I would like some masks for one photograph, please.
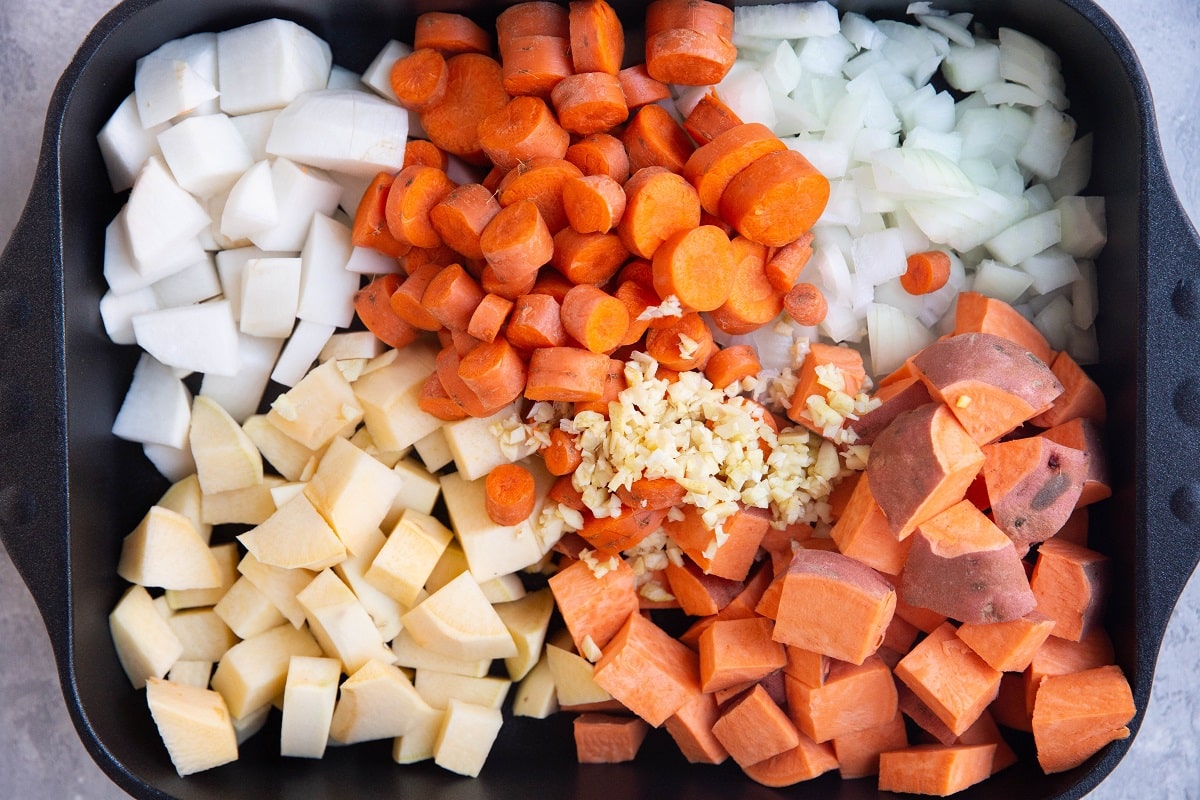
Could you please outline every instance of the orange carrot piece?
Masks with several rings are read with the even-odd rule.
[[[679,371],[702,369],[716,348],[711,331],[699,314],[689,311],[678,317],[664,318],[660,324],[649,329],[646,338],[646,352],[663,366]]]
[[[642,168],[654,166],[663,167],[675,173],[681,173],[688,159],[695,149],[693,143],[682,128],[668,112],[656,103],[641,107],[628,123],[621,137],[629,156],[631,171],[635,173]]]
[[[1112,570],[1111,561],[1107,556],[1091,549],[1051,538],[1039,547],[1037,559],[1030,581],[1030,586],[1037,600],[1037,610],[1054,620],[1052,635],[1077,642],[1100,622]]]
[[[629,109],[635,109],[671,98],[670,87],[660,81],[650,77],[644,63],[621,69],[617,74],[626,103]]]
[[[368,330],[388,346],[399,349],[404,347],[416,340],[421,331],[397,315],[392,308],[390,300],[392,294],[399,288],[401,277],[395,274],[386,274],[377,277],[356,293],[354,303],[356,313]]]
[[[963,733],[995,698],[999,688],[1001,673],[993,669],[961,640],[957,638],[953,624],[945,623],[931,633],[911,650],[897,665],[895,673],[938,717],[957,736]]]
[[[537,273],[522,276],[518,276],[513,280],[501,280],[493,267],[485,262],[480,274],[480,286],[487,293],[493,294],[514,303],[517,298],[532,291],[537,279]]]
[[[876,655],[871,655],[860,666],[835,660],[830,666],[828,676],[821,686],[814,687],[789,675],[786,680],[788,714],[797,728],[818,743],[832,740],[836,737],[885,724],[894,717],[898,709],[897,693],[890,668]]]
[[[434,248],[412,247],[400,260],[401,266],[404,272],[411,275],[415,271],[424,265],[431,264],[441,267],[454,263],[461,263],[460,255],[442,243]]]
[[[552,258],[554,250],[554,243],[552,235],[536,204],[530,200],[524,200],[504,206],[488,223],[480,235],[480,249],[487,262],[500,280],[516,282],[527,279]]]
[[[570,42],[568,38],[544,35],[525,35],[506,40],[502,39],[500,48],[504,89],[510,96],[530,95],[548,98],[555,85],[574,72],[570,54]]]
[[[604,0],[575,0],[569,4],[569,28],[573,65],[576,73],[599,72],[616,75],[620,69],[625,49],[624,29],[616,11]]]
[[[400,284],[389,300],[394,312],[411,325],[421,330],[436,331],[442,328],[441,322],[429,313],[423,304],[423,296],[430,283],[444,268],[435,264],[423,264],[410,273]]]
[[[594,679],[598,685],[651,725],[657,728],[700,692],[698,655],[639,613],[631,613],[621,629],[601,648],[603,655],[594,666]]]
[[[1065,771],[1081,764],[1110,742],[1126,738],[1131,734],[1128,727],[1136,712],[1131,690],[1127,680],[1119,667],[1110,665],[1072,674],[1045,677],[1038,688],[1032,716],[1032,726],[1039,764],[1047,774]]]
[[[561,476],[555,481],[547,495],[548,499],[578,511],[583,511],[585,507],[581,492],[575,488],[570,476]]]
[[[770,284],[765,274],[766,247],[740,236],[734,236],[731,242],[734,260],[728,297],[719,307],[711,312],[711,319],[718,328],[727,333],[735,335],[749,333],[762,327],[776,318],[782,309],[782,297]]]
[[[761,541],[769,525],[769,520],[763,510],[748,507],[740,509],[722,523],[723,530],[728,537],[713,553],[710,548],[715,533],[704,523],[699,512],[691,504],[683,507],[683,519],[668,522],[665,526],[669,534],[685,553],[707,573],[739,582],[746,579]]]
[[[884,723],[860,730],[841,734],[832,739],[833,750],[837,760],[840,777],[845,780],[878,775],[880,754],[902,749],[909,745],[904,718],[898,706],[891,719]]]
[[[646,35],[651,36],[662,31],[679,28],[686,28],[713,33],[731,41],[733,34],[734,16],[730,8],[709,0],[656,0],[647,6],[645,20]]]
[[[493,407],[485,404],[463,380],[458,373],[462,358],[453,346],[448,346],[439,351],[436,361],[436,373],[447,395],[455,401],[470,417],[486,417],[498,411],[503,405]]]
[[[590,638],[595,645],[602,648],[625,626],[630,615],[638,616],[634,571],[623,559],[617,559],[617,566],[598,578],[584,561],[575,561],[549,578],[549,585],[559,610],[577,649],[583,649],[585,639]]]
[[[661,244],[676,233],[693,229],[699,226],[701,209],[695,189],[681,176],[661,167],[647,167],[637,171],[624,185],[627,198],[626,210],[618,226],[618,232],[627,249],[640,258],[650,259]]]
[[[650,509],[638,510],[622,507],[617,514],[607,517],[587,518],[579,533],[589,544],[593,548],[602,554],[614,555],[628,549],[635,547],[646,537],[658,529],[665,518],[667,511]]]
[[[842,379],[844,393],[852,397],[859,392],[865,379],[865,368],[860,354],[850,348],[818,342],[813,342],[801,365],[797,385],[792,395],[787,417],[819,433],[821,429],[812,419],[807,400],[813,395],[825,400],[830,389],[824,385],[819,371],[835,368]]]
[[[629,323],[628,312],[623,302],[590,284],[580,284],[568,291],[562,303],[561,314],[564,330],[574,339],[594,353],[610,353],[618,347],[625,336]]]
[[[975,292],[960,292],[956,302],[954,335],[970,332],[992,333],[1017,343],[1048,365],[1053,361],[1053,352],[1045,338],[1032,323],[1006,303]]]
[[[504,86],[500,64],[488,56],[475,53],[464,53],[447,58],[447,88],[441,102],[420,113],[420,122],[430,141],[446,152],[460,157],[472,164],[486,164],[486,158],[479,144],[477,128],[480,120],[504,106],[510,100]]]
[[[418,405],[422,410],[443,421],[454,421],[463,419],[468,416],[463,407],[446,392],[436,372],[434,372],[426,380],[422,386],[418,399]]]
[[[945,796],[961,791],[989,777],[995,749],[995,744],[967,745],[923,744],[880,754],[879,789],[885,791]]]
[[[569,16],[567,8],[548,0],[532,0],[511,5],[496,17],[495,25],[498,42],[531,35],[543,35],[564,38],[569,37]]]
[[[598,285],[606,283],[628,259],[629,254],[618,236],[614,233],[582,233],[571,227],[565,227],[554,236],[554,252],[550,263],[572,283]]]
[[[456,185],[441,169],[414,164],[403,169],[398,173],[389,193],[386,210],[388,225],[394,237],[418,247],[433,248],[442,244],[442,240],[430,222],[430,210],[450,194]]]
[[[769,246],[781,247],[795,240],[810,229],[823,212],[829,198],[830,186],[828,179],[797,151],[784,149],[762,155],[731,178],[720,198],[720,215],[740,233],[750,239]]]
[[[498,525],[512,526],[528,518],[533,510],[536,498],[536,488],[532,473],[524,467],[516,463],[500,465],[492,469],[485,478],[485,492],[486,512],[489,518]]]
[[[508,206],[523,200],[530,200],[535,203],[551,233],[556,233],[568,224],[562,196],[562,187],[566,181],[583,175],[576,166],[563,159],[536,157],[508,172],[501,181],[497,191],[501,206]]]
[[[718,620],[700,636],[699,647],[701,688],[706,693],[757,681],[786,664],[784,645],[771,640],[772,620],[759,617],[734,620]]]
[[[544,294],[524,294],[516,298],[506,334],[513,345],[529,350],[547,347],[558,347],[566,345],[568,341],[567,334],[562,324],[560,305],[552,296]]]
[[[428,48],[419,48],[397,60],[390,71],[390,85],[402,107],[413,112],[424,112],[444,100],[447,91],[449,72],[445,58],[440,51]]]
[[[484,342],[491,342],[496,339],[513,307],[513,302],[501,296],[488,293],[480,302],[473,313],[468,324],[467,332],[472,336]]]
[[[413,45],[414,49],[431,48],[450,55],[468,52],[487,54],[491,49],[491,41],[489,33],[466,16],[460,14],[443,12],[427,12],[418,16],[415,26]]]
[[[787,149],[782,140],[763,124],[755,122],[739,124],[718,135],[692,152],[683,166],[682,173],[696,188],[700,198],[702,208],[710,214],[719,215],[721,211],[721,197],[734,177],[763,156]]]
[[[647,33],[646,50],[646,62],[648,73],[656,79],[668,84],[699,86],[719,84],[736,60],[737,50],[729,39],[716,34],[690,28],[674,28],[651,35]]]
[[[353,246],[374,249],[381,253],[397,258],[405,255],[411,247],[410,243],[400,240],[393,236],[387,224],[386,214],[387,198],[396,176],[381,171],[369,184],[356,210],[351,236]]]
[[[1035,610],[1020,618],[1011,621],[980,624],[963,623],[957,631],[957,635],[994,669],[1001,672],[1022,671],[1029,666],[1038,650],[1050,635],[1054,621]]]
[[[684,120],[683,127],[699,147],[705,145],[732,128],[743,124],[741,119],[718,97],[713,90],[704,94]]]
[[[704,373],[707,379],[717,388],[722,390],[734,383],[758,374],[762,367],[753,346],[748,345],[733,345],[716,351],[705,366]]]
[[[705,573],[690,560],[685,560],[681,566],[670,562],[665,569],[671,593],[675,595],[683,611],[692,616],[703,616],[715,614],[729,604],[742,588],[741,583]]]
[[[772,757],[751,765],[743,766],[743,771],[749,778],[762,785],[774,788],[782,788],[815,778],[838,767],[838,763],[832,748],[828,743],[817,744],[801,733],[796,747]]]
[[[656,292],[663,298],[674,295],[686,309],[696,311],[711,311],[722,305],[729,298],[734,270],[734,253],[728,237],[716,226],[700,226],[694,228],[678,231],[665,240],[654,252],[652,272]]]
[[[902,287],[908,294],[919,295],[932,293],[944,287],[949,279],[951,265],[949,256],[942,250],[930,250],[910,254],[906,260],[906,271],[898,278]]]
[[[490,342],[480,343],[461,358],[459,376],[484,404],[494,407],[501,407],[520,397],[524,391],[527,371],[524,361],[504,336]]]
[[[586,136],[569,146],[564,158],[578,168],[584,176],[605,175],[622,186],[630,175],[629,159],[623,143],[613,135],[606,133],[597,133]]]
[[[609,415],[609,403],[618,401],[620,392],[627,388],[624,372],[625,362],[619,359],[611,358],[605,376],[604,388],[600,397],[590,401],[576,401],[573,406],[574,415],[587,411],[592,411],[599,414],[607,419]],[[618,494],[623,490],[618,489]],[[629,503],[625,504],[636,507]]]
[[[840,552],[886,574],[901,574],[910,546],[911,537],[899,541],[893,533],[887,520],[872,494],[868,479],[859,479],[855,484],[845,509],[839,514],[830,534]]]
[[[578,72],[564,78],[554,86],[550,96],[561,125],[569,132],[580,135],[606,132],[629,119],[629,110],[616,75],[605,72]]]
[[[607,764],[628,762],[634,759],[649,729],[645,721],[635,717],[589,712],[579,715],[573,722],[573,731],[579,763],[600,763]]]
[[[480,121],[478,128],[480,145],[493,164],[504,170],[511,170],[535,157],[563,158],[570,143],[570,135],[559,122],[545,100],[531,96],[517,96],[503,107]]]
[[[819,550],[801,549],[795,554],[784,575],[774,636],[777,641],[861,665],[878,647],[895,610],[896,594],[892,586],[871,568],[838,553]]]
[[[713,694],[699,693],[686,702],[676,713],[665,720],[664,727],[675,742],[685,759],[690,763],[721,764],[728,758],[728,752],[712,733],[712,725],[720,718],[721,710]]]
[[[577,442],[576,437],[558,428],[553,428],[549,434],[550,442],[541,452],[548,471],[554,476],[570,475],[583,460]]]
[[[415,165],[433,167],[445,171],[449,164],[447,155],[437,146],[425,139],[410,139],[406,144],[402,168]]]
[[[527,399],[571,402],[597,400],[603,395],[609,360],[607,356],[576,347],[543,347],[534,351],[531,357],[525,395]]]
[[[606,234],[617,226],[625,210],[626,196],[620,184],[606,174],[580,176],[564,182],[562,189],[564,206],[571,229],[581,234],[594,233]]]
[[[776,249],[768,259],[765,270],[768,280],[775,289],[782,293],[788,292],[796,283],[812,255],[813,234],[809,231],[794,241]]]
[[[642,477],[632,481],[628,487],[622,486],[617,488],[616,493],[624,505],[634,509],[666,510],[682,504],[686,491],[676,480],[667,477],[653,478]]]
[[[574,284],[557,270],[548,267],[540,270],[534,285],[529,293],[536,294],[544,294],[552,296],[560,305],[567,292]]]
[[[1107,458],[1099,426],[1091,420],[1084,418],[1075,418],[1046,430],[1041,434],[1045,438],[1071,448],[1085,452],[1088,456],[1088,471],[1080,496],[1076,503],[1077,508],[1083,507],[1107,498],[1112,494],[1108,473]]]
[[[805,326],[815,326],[824,321],[828,310],[828,304],[820,288],[810,283],[797,283],[783,296],[783,307],[786,312],[797,324]]]
[[[431,315],[445,327],[451,330],[467,331],[472,315],[484,296],[484,292],[466,272],[461,265],[453,264],[442,269],[429,283],[422,297],[422,302]]]
[[[1076,418],[1087,418],[1102,427],[1106,420],[1106,400],[1101,389],[1074,360],[1065,350],[1056,354],[1050,364],[1051,370],[1065,389],[1053,402],[1051,408],[1030,420],[1032,424],[1042,427],[1052,427]]]

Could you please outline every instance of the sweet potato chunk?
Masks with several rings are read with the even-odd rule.
[[[997,695],[1002,673],[993,669],[956,636],[954,626],[947,622],[931,633],[896,665],[895,675],[908,686],[919,699],[930,708],[955,736],[959,736],[973,724]]]
[[[1047,773],[1061,772],[1079,765],[1109,742],[1129,737],[1130,732],[1127,726],[1136,712],[1131,690],[1126,678],[1119,667],[1110,665],[1067,675],[1045,677],[1038,689],[1033,712],[1033,731],[1039,763]]]
[[[1087,476],[1087,454],[1039,436],[987,444],[983,449],[985,459],[982,471],[993,519],[998,527],[1010,538],[1022,554],[1033,544],[1042,542],[1054,535],[1067,521],[1075,507]]]
[[[1099,623],[1111,573],[1111,563],[1109,558],[1098,552],[1066,542],[1051,539],[1039,548],[1037,560],[1029,583],[1037,600],[1037,610],[1056,621],[1051,635],[1077,642]]]

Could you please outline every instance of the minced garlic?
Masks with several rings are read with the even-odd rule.
[[[682,304],[676,295],[670,294],[657,306],[649,306],[636,318],[640,321],[645,321],[670,317],[680,317],[684,314]]]

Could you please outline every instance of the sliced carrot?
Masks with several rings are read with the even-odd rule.
[[[485,404],[463,380],[458,373],[462,358],[452,345],[439,351],[436,361],[436,373],[446,393],[465,411],[468,416],[480,418],[489,416],[499,410],[504,405],[493,407]]]
[[[668,84],[699,86],[714,85],[720,82],[729,71],[737,57],[737,50],[730,40],[714,33],[688,28],[674,28],[647,36],[646,47],[646,61],[648,73],[656,79]]]
[[[828,305],[825,297],[820,288],[810,283],[797,283],[783,296],[783,307],[786,312],[797,324],[805,326],[815,326],[824,321],[828,310]]]
[[[1051,408],[1030,420],[1033,424],[1043,427],[1052,427],[1076,418],[1086,418],[1103,427],[1106,420],[1106,400],[1101,389],[1074,360],[1065,350],[1056,354],[1050,364],[1051,370],[1064,387],[1064,392],[1055,399]]]
[[[395,238],[409,242],[416,247],[433,248],[442,244],[442,240],[430,222],[430,210],[450,194],[456,185],[441,169],[414,164],[403,169],[398,173],[389,193],[386,210],[388,226]]]
[[[871,492],[869,481],[864,478],[855,482],[845,509],[839,514],[830,534],[840,552],[886,574],[899,574],[903,568],[910,546],[911,537],[900,541],[893,533],[887,520]]]
[[[478,347],[483,342],[471,335],[464,329],[460,330],[450,330],[445,329],[438,331],[439,335],[448,335],[451,345],[459,355],[461,359]]]
[[[734,14],[730,8],[709,0],[656,0],[647,6],[645,20],[646,35],[651,36],[661,31],[679,28],[687,28],[716,34],[728,40],[732,39],[734,27]]]
[[[677,712],[665,720],[664,726],[678,747],[685,759],[690,763],[721,764],[728,758],[728,752],[712,733],[712,725],[720,718],[721,709],[712,693],[697,693],[682,706]]]
[[[653,727],[660,726],[700,692],[698,655],[639,613],[631,613],[623,626],[602,648],[603,656],[595,663],[594,676],[595,682]]]
[[[879,774],[879,760],[882,753],[902,749],[909,744],[904,718],[898,707],[893,717],[885,723],[861,730],[841,734],[832,739],[833,750],[838,762],[839,775],[845,780],[871,776]]]
[[[728,295],[725,302],[711,312],[711,320],[721,330],[734,336],[749,333],[760,328],[778,317],[783,305],[781,296],[770,284],[765,274],[766,247],[740,236],[735,236],[731,239],[734,261]]]
[[[510,342],[516,346],[529,350],[540,348],[565,346],[568,341],[568,336],[562,324],[560,304],[551,296],[546,294],[524,294],[516,299],[509,323],[507,333]]]
[[[353,246],[374,249],[386,255],[398,258],[406,254],[412,245],[393,236],[387,224],[386,214],[387,200],[395,176],[381,171],[369,184],[356,210],[351,236]]]
[[[558,83],[574,72],[570,54],[570,43],[569,38],[545,35],[524,35],[507,40],[501,39],[500,51],[503,68],[503,86],[507,93],[513,96],[531,95],[547,98]]]
[[[1039,546],[1037,559],[1030,581],[1030,586],[1037,600],[1037,610],[1054,620],[1053,636],[1079,642],[1094,626],[1099,626],[1112,569],[1110,558],[1096,551],[1052,538]]]
[[[464,15],[444,12],[426,12],[417,17],[414,33],[413,48],[431,48],[450,55],[468,52],[487,54],[491,49],[491,40],[488,32]]]
[[[422,302],[429,313],[445,327],[451,330],[467,331],[472,315],[485,294],[475,281],[466,272],[461,265],[453,264],[442,269],[429,283],[422,297]]]
[[[916,745],[880,754],[879,787],[881,791],[902,792],[946,796],[963,790],[989,777],[995,749],[995,744],[967,745],[931,745]]]
[[[635,173],[642,168],[654,166],[663,167],[675,173],[681,173],[688,159],[694,151],[694,145],[683,129],[667,111],[657,104],[642,106],[628,123],[621,137],[629,156],[631,171]]]
[[[377,277],[356,293],[354,303],[356,313],[368,330],[388,346],[399,349],[404,347],[416,340],[421,331],[397,315],[392,308],[390,300],[392,294],[399,288],[401,277],[395,274],[386,274]]]
[[[1107,498],[1112,494],[1108,473],[1107,456],[1102,440],[1102,433],[1098,425],[1090,419],[1078,417],[1048,429],[1042,433],[1042,437],[1088,454],[1088,471],[1076,507],[1083,507]]]
[[[502,210],[494,195],[480,184],[464,184],[455,188],[428,211],[430,223],[445,244],[463,256],[477,259],[484,258],[479,239],[488,223]]]
[[[716,349],[711,330],[699,314],[689,310],[681,316],[664,318],[660,324],[650,328],[646,337],[646,352],[659,363],[677,371],[702,369]]]
[[[528,518],[532,512],[536,501],[536,488],[533,476],[527,468],[515,463],[501,465],[492,469],[485,478],[485,492],[486,512],[489,518],[498,525],[512,526]]]
[[[517,276],[511,280],[501,280],[495,269],[489,264],[485,263],[480,274],[480,286],[487,293],[493,294],[513,303],[519,297],[532,291],[537,279],[537,273],[521,276]]]
[[[501,180],[497,191],[500,204],[505,207],[526,199],[535,203],[551,233],[556,233],[568,224],[562,196],[562,187],[565,182],[582,174],[576,166],[563,159],[536,157],[512,170]]]
[[[897,692],[891,671],[878,655],[871,655],[860,666],[835,660],[830,666],[828,676],[820,686],[814,686],[790,676],[786,680],[788,714],[798,729],[819,743],[847,734],[883,725],[893,719],[898,710]]]
[[[480,145],[493,164],[505,170],[511,170],[535,157],[563,158],[570,143],[570,135],[559,122],[545,100],[531,96],[520,96],[514,98],[502,108],[481,120],[478,127]]]
[[[663,298],[674,295],[686,309],[694,311],[711,311],[722,305],[729,296],[734,273],[734,253],[728,237],[718,228],[711,226],[699,226],[676,232],[663,241],[654,253],[652,271],[655,291]]]
[[[560,476],[571,474],[582,461],[581,454],[576,437],[559,428],[553,428],[549,434],[550,442],[541,452],[548,471],[553,475]]]
[[[578,511],[583,511],[585,508],[580,491],[574,487],[571,476],[560,476],[552,486],[547,495],[548,499]],[[585,545],[580,537],[575,536],[579,541]]]
[[[616,75],[621,67],[625,49],[624,29],[616,11],[604,0],[575,0],[569,4],[569,27],[573,65],[576,72],[600,72]]]
[[[558,271],[549,267],[540,269],[534,286],[529,292],[535,294],[544,294],[552,296],[560,305],[567,292],[575,285]]]
[[[917,295],[929,294],[942,288],[949,280],[951,263],[949,256],[942,250],[929,250],[910,254],[906,260],[906,270],[899,278],[902,288],[910,294]]]
[[[618,232],[627,249],[640,258],[650,259],[661,244],[676,233],[699,227],[701,209],[695,189],[681,176],[663,167],[653,166],[639,169],[624,185],[627,198],[626,210],[618,226]]]
[[[495,24],[498,41],[502,43],[506,40],[529,35],[543,35],[564,38],[569,37],[569,16],[567,8],[547,0],[530,0],[512,5],[497,16]]]
[[[607,233],[617,226],[625,210],[626,196],[620,184],[605,174],[583,176],[566,181],[562,188],[564,206],[571,229],[579,233]]]
[[[628,108],[635,109],[671,98],[670,87],[662,82],[650,77],[643,62],[620,70],[617,75]]]
[[[742,120],[716,95],[715,91],[710,91],[703,95],[684,120],[683,126],[685,130],[698,146],[702,146],[729,130],[742,124]]]
[[[646,537],[658,529],[666,515],[665,510],[636,510],[623,507],[616,514],[606,517],[595,517],[586,519],[579,533],[593,548],[603,554],[614,555],[622,551],[635,547]]]
[[[468,414],[459,403],[446,392],[436,372],[434,372],[426,380],[422,386],[418,399],[418,406],[427,413],[443,421],[454,421],[466,418]]]
[[[411,139],[406,143],[402,168],[414,165],[420,165],[432,167],[445,171],[449,164],[447,155],[439,148],[430,141],[423,139]]]
[[[784,576],[774,637],[778,641],[859,665],[878,648],[895,609],[896,593],[890,584],[871,568],[838,553],[816,550],[800,549],[794,556]]]
[[[573,134],[582,135],[605,132],[626,121],[629,112],[620,83],[615,74],[604,72],[579,72],[564,78],[554,86],[550,96],[561,125]]]
[[[894,672],[949,728],[956,736],[962,734],[995,698],[999,688],[1001,673],[993,669],[956,636],[954,626],[947,622],[931,633],[902,658]]]
[[[959,292],[956,303],[954,335],[969,332],[992,333],[1019,344],[1048,365],[1053,361],[1053,352],[1045,338],[1032,323],[1006,303],[975,292]]]
[[[461,256],[443,243],[433,248],[413,247],[401,258],[401,265],[405,273],[410,275],[422,266],[430,264],[440,267],[447,266],[452,263],[462,263]]]
[[[543,347],[534,351],[531,357],[525,395],[527,399],[573,402],[595,400],[603,395],[609,362],[608,357],[582,348],[568,347]]]
[[[518,281],[527,279],[552,258],[554,250],[553,237],[537,205],[532,200],[522,200],[505,206],[494,216],[483,230],[480,239],[480,248],[487,262],[495,271],[498,278],[505,281]]]
[[[609,418],[609,403],[618,401],[620,392],[627,388],[624,372],[626,362],[615,358],[610,358],[608,367],[606,371],[604,388],[600,397],[590,401],[576,401],[573,405],[573,410],[576,415],[585,411],[592,411],[606,418]],[[629,503],[625,504],[636,507]],[[619,488],[618,493],[623,490]]]
[[[721,213],[721,198],[734,176],[751,165],[761,157],[770,153],[786,150],[784,142],[762,123],[753,122],[735,125],[693,151],[684,164],[682,174],[695,186],[700,197],[702,209],[717,216]]]
[[[401,106],[410,111],[421,112],[428,110],[442,101],[447,91],[449,72],[445,58],[440,51],[428,48],[417,48],[411,53],[398,59],[394,64],[390,72],[390,84]]]
[[[651,478],[644,477],[633,480],[628,487],[622,486],[617,488],[616,493],[624,505],[634,509],[643,509],[666,510],[682,504],[686,491],[678,482],[671,478]]]
[[[590,712],[581,714],[573,720],[573,731],[579,763],[598,763],[607,764],[628,762],[634,759],[650,727],[644,721],[635,717]]]
[[[523,359],[504,336],[489,342],[481,343],[461,358],[459,369],[459,376],[484,404],[493,407],[502,407],[521,396],[525,388],[527,370]]]
[[[436,264],[424,264],[417,268],[404,279],[390,298],[390,304],[395,313],[411,325],[424,331],[436,331],[442,328],[442,323],[423,306],[423,296],[430,282],[444,269]]]
[[[596,133],[584,137],[570,146],[565,155],[565,159],[580,169],[583,175],[603,175],[622,185],[630,176],[629,158],[623,143],[613,135],[606,133]]]
[[[775,289],[781,293],[788,292],[796,283],[812,255],[812,244],[814,237],[811,232],[807,232],[794,241],[776,249],[768,259],[765,270],[768,280]]]
[[[719,212],[738,232],[750,239],[769,246],[781,247],[795,240],[809,230],[823,212],[829,198],[830,186],[828,179],[797,151],[783,148],[763,155],[734,175],[721,195]]]
[[[1003,672],[1013,671],[1020,672],[1029,666],[1038,650],[1050,635],[1055,622],[1036,610],[1012,621],[981,624],[965,623],[958,628],[957,635],[994,669]]]
[[[748,377],[757,375],[762,368],[753,347],[749,345],[733,345],[716,351],[705,366],[704,373],[713,386],[721,390]]]
[[[500,65],[488,56],[475,53],[463,53],[446,59],[448,72],[446,93],[439,103],[420,113],[420,124],[432,142],[446,152],[456,155],[473,164],[485,164],[486,158],[479,144],[477,129],[479,120],[503,107],[509,99],[504,87]]]
[[[838,763],[830,744],[817,744],[801,733],[797,746],[780,754],[751,765],[743,766],[743,772],[754,781],[762,785],[774,788],[782,788],[815,778],[838,767]]]
[[[569,335],[593,353],[610,353],[618,347],[626,334],[629,322],[627,309],[620,300],[590,284],[581,284],[572,288],[564,298],[561,309],[563,327]]]
[[[1068,675],[1045,677],[1039,686],[1033,712],[1032,725],[1038,760],[1044,771],[1050,773],[1065,771],[1081,764],[1110,742],[1126,738],[1131,734],[1128,725],[1136,712],[1131,689],[1121,669],[1116,666],[1103,666],[1098,668]]]
[[[554,252],[550,263],[574,284],[585,284],[598,285],[606,283],[628,259],[629,254],[619,237],[614,233],[582,233],[571,227],[565,227],[554,236]]]

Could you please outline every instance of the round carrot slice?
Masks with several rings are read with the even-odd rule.
[[[780,247],[794,241],[810,229],[824,211],[830,192],[830,183],[801,153],[788,149],[767,153],[745,168],[731,179],[720,200],[721,215],[741,234],[751,240],[769,246]]]
[[[429,214],[430,222],[445,244],[457,252],[469,258],[479,259],[484,257],[480,244],[480,238],[487,225],[502,209],[492,193],[480,184],[464,184],[455,188],[438,203],[431,208]]]
[[[728,297],[722,305],[711,313],[712,322],[724,332],[735,335],[750,333],[775,319],[782,309],[782,300],[779,292],[770,284],[765,271],[766,247],[736,235],[731,241],[734,257],[733,276]]]
[[[386,211],[389,229],[396,238],[408,242],[417,247],[434,248],[443,243],[430,221],[430,210],[452,192],[456,185],[442,170],[432,167],[414,165],[403,169],[397,175],[388,196]]]
[[[819,287],[809,283],[797,283],[785,295],[783,299],[784,308],[789,316],[798,324],[806,326],[819,325],[824,319],[827,313],[828,307],[827,301]]]
[[[617,228],[618,234],[628,250],[638,257],[650,259],[665,240],[678,232],[699,227],[701,211],[699,199],[694,187],[681,176],[663,167],[642,168],[624,184],[627,200],[625,212]]]
[[[563,158],[570,143],[570,135],[559,122],[544,100],[534,96],[518,96],[505,106],[479,122],[479,135],[481,147],[495,165],[505,170],[510,170],[535,157]]]
[[[476,164],[487,164],[487,159],[479,144],[477,128],[479,121],[507,104],[509,97],[504,87],[502,70],[499,63],[487,56],[475,53],[464,53],[447,59],[447,88],[441,102],[420,113],[420,122],[430,140],[441,149]]]
[[[417,49],[424,48],[431,48],[450,55],[469,52],[484,54],[490,52],[491,42],[488,32],[464,15],[444,12],[427,12],[417,17],[414,33],[413,47]]]
[[[447,91],[449,72],[445,59],[442,54],[436,50],[426,48],[416,50],[396,61],[390,73],[390,84],[401,106],[411,111],[424,111],[441,102]]]
[[[485,509],[490,519],[498,525],[513,526],[526,519],[532,514],[536,499],[536,490],[534,478],[529,470],[517,464],[505,464],[494,468],[485,479]]]
[[[530,200],[535,203],[551,233],[555,233],[567,226],[568,222],[563,201],[562,190],[564,182],[572,178],[582,177],[579,168],[564,159],[536,157],[508,172],[500,182],[497,192],[498,200],[503,207],[524,200]]]
[[[562,303],[561,316],[564,329],[573,338],[593,353],[610,353],[620,345],[626,334],[629,323],[628,310],[622,301],[590,284],[580,284],[568,291]]]
[[[715,226],[700,226],[680,231],[669,238],[655,251],[652,264],[654,288],[660,297],[676,296],[684,308],[696,311],[711,311],[721,306],[729,297],[733,280],[735,263],[732,246],[725,233]]]
[[[525,279],[551,260],[554,252],[554,240],[536,204],[530,200],[523,200],[509,205],[496,214],[483,231],[480,240],[481,251],[499,280],[509,282]]]
[[[617,76],[603,72],[585,72],[567,76],[554,86],[550,96],[561,125],[570,132],[581,135],[605,132],[628,119],[629,110]]]
[[[629,159],[624,144],[613,135],[605,133],[596,133],[582,138],[568,148],[565,159],[576,166],[585,176],[604,175],[610,178],[618,184],[624,184],[630,175]]]
[[[764,155],[786,149],[786,144],[762,123],[744,123],[731,128],[694,151],[683,167],[682,174],[696,188],[700,198],[702,208],[710,214],[719,215],[721,196],[734,176]]]

